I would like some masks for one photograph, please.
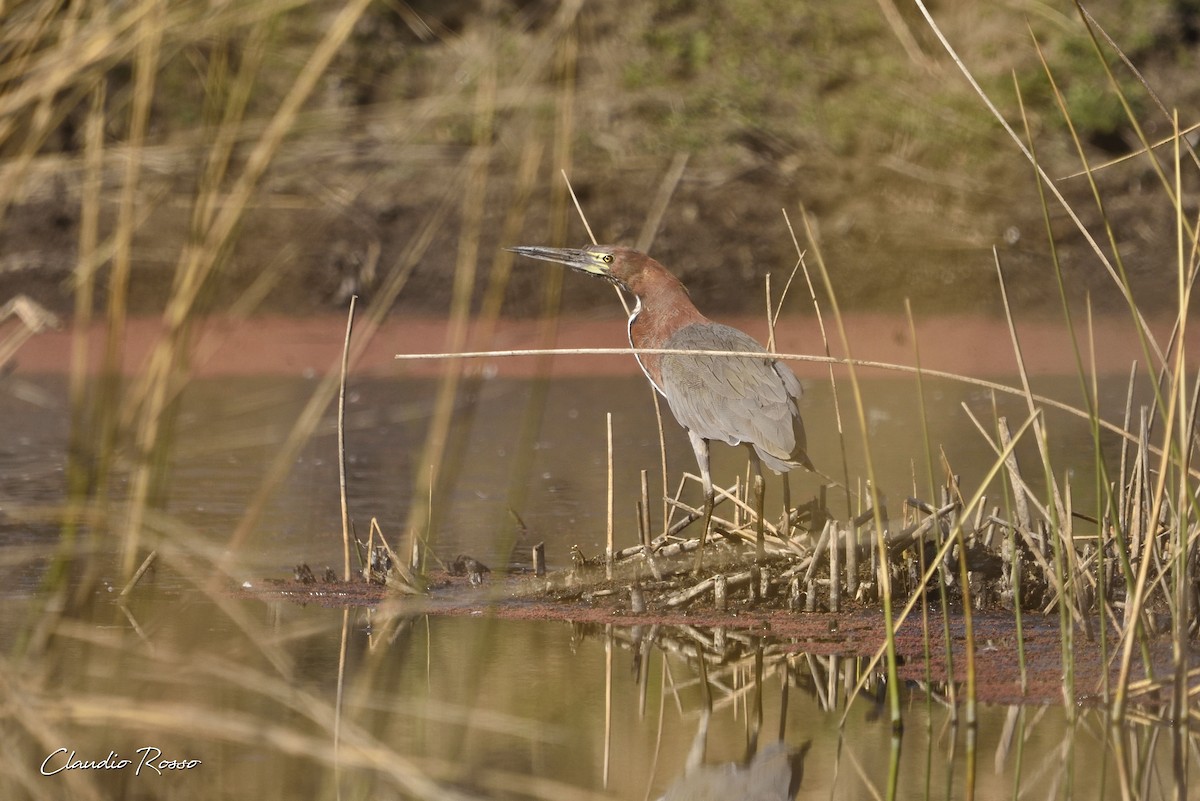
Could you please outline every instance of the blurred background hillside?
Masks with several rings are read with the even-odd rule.
[[[157,312],[199,251],[211,267],[195,274],[198,309],[313,313],[341,309],[351,292],[370,299],[386,277],[406,269],[396,305],[410,311],[445,313],[456,281],[511,315],[533,314],[556,293],[554,267],[511,263],[499,248],[513,244],[583,244],[588,236],[569,203],[560,171],[566,170],[600,242],[643,243],[683,279],[704,312],[757,312],[763,305],[762,276],[787,277],[797,258],[783,209],[798,228],[802,206],[815,222],[840,299],[850,308],[897,311],[906,296],[925,310],[995,310],[993,244],[1009,269],[1013,299],[1028,308],[1058,304],[1033,172],[944,52],[914,6],[901,0],[850,0],[834,3],[775,0],[555,2],[548,0],[432,0],[428,2],[200,2],[60,3],[43,1],[3,4],[0,45],[0,303],[20,292],[57,311],[69,311],[82,273],[95,276],[94,304],[106,302],[113,263],[127,264],[129,309]],[[1075,7],[1067,2],[930,2],[939,25],[1015,129],[1022,130],[1016,87],[1020,87],[1042,162],[1106,248],[1107,237],[1081,166],[1034,45],[1040,44],[1093,166],[1137,150],[1140,145]],[[1200,105],[1200,0],[1100,0],[1086,5],[1186,128]],[[1174,292],[1175,216],[1145,155],[1102,170],[1097,179],[1138,302],[1148,309]],[[1105,307],[1121,297],[1059,209],[1052,219],[1073,291]],[[1171,123],[1110,47],[1101,46],[1150,141],[1168,137]],[[609,289],[592,281],[566,281],[561,302],[567,311],[613,303]],[[276,146],[270,146],[271,121],[290,97],[300,103]],[[320,69],[310,91],[302,88],[305,69]],[[1189,161],[1183,179],[1195,188],[1198,170]],[[323,45],[336,48],[326,65],[319,58]],[[1170,175],[1170,147],[1158,154]]]

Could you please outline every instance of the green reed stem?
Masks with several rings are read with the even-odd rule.
[[[898,731],[902,728],[894,618],[892,608],[890,564],[884,530],[878,487],[869,440],[865,408],[855,369],[850,366],[849,373],[858,423],[863,436],[865,463],[870,484],[869,489],[879,561],[878,579],[883,607],[887,658],[888,692],[889,705],[893,730]],[[850,357],[851,348],[832,282],[807,215],[802,206],[802,215],[806,234],[812,246],[834,317],[844,351]],[[831,582],[838,581],[839,577],[831,575]]]
[[[905,298],[905,308],[913,348],[922,436],[925,451],[929,497],[933,499],[937,497],[937,486],[929,427],[919,344],[910,300]],[[938,586],[941,609],[943,643],[947,674],[946,689],[948,695],[951,720],[957,720],[957,684],[954,680],[954,661],[949,602],[946,584],[942,577],[942,570],[937,570]],[[924,543],[918,543],[922,573],[926,568],[924,561]],[[938,545],[942,545],[940,524],[933,527]],[[924,636],[927,665],[929,648],[928,631],[924,629]],[[926,607],[924,584],[915,591],[921,592],[923,612]]]

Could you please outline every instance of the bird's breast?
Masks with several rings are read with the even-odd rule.
[[[636,350],[640,349],[660,347],[649,343],[647,327],[641,318],[642,308],[642,302],[639,296],[628,320],[628,336],[631,347]],[[657,354],[641,354],[635,353],[635,358],[643,372],[659,394],[663,394],[661,382],[661,356]]]

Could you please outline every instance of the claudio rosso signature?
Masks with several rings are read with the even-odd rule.
[[[107,756],[99,760],[77,758],[76,751],[65,747],[57,749],[45,757],[40,768],[41,775],[50,776],[64,771],[77,770],[123,770],[134,766],[135,775],[150,774],[162,775],[167,772],[192,770],[203,763],[198,759],[188,759],[164,758],[161,749],[153,746],[145,746],[136,750],[137,759],[122,758],[117,752],[110,751]]]

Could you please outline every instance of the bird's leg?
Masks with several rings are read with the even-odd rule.
[[[709,463],[709,450],[707,441],[693,431],[687,430],[695,454],[702,482],[704,497],[704,513],[699,546],[696,560],[695,571],[698,575],[702,567],[702,555],[707,540],[714,507],[714,492]]]
[[[755,500],[756,526],[756,549],[755,560],[756,564],[761,564],[765,556],[764,522],[765,502],[765,483],[762,475],[761,460],[752,445],[749,449],[753,475],[753,489]]]
[[[783,519],[783,524],[780,528],[780,534],[785,539],[790,539],[792,526],[789,474],[785,471],[782,475]]]

